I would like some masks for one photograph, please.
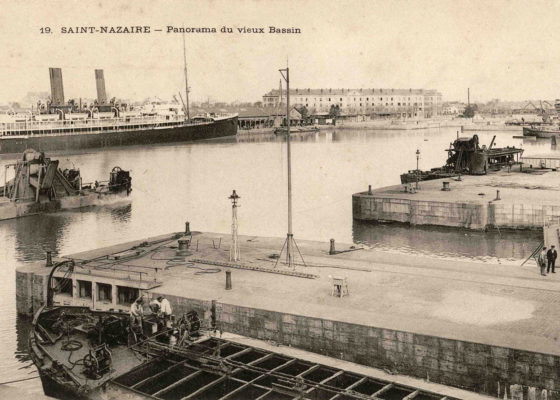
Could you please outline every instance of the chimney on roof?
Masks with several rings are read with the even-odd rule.
[[[333,92],[332,91],[331,87],[330,89],[329,87],[329,93]]]

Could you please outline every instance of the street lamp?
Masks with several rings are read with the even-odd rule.
[[[419,183],[418,185],[419,179],[419,165],[420,151],[418,148],[416,151],[417,164],[416,173],[416,189],[420,188],[419,187]]]
[[[240,254],[238,240],[238,229],[237,212],[238,204],[237,204],[239,197],[234,189],[233,192],[229,197],[232,202],[232,241],[230,251],[230,261],[239,261],[240,257]]]

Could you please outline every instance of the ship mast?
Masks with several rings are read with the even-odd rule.
[[[296,249],[305,267],[306,265],[302,255],[293,236],[292,223],[292,193],[291,170],[290,122],[290,87],[289,68],[288,65],[284,69],[280,69],[279,71],[286,82],[286,132],[287,154],[287,172],[288,194],[288,233],[279,257],[275,265],[275,268],[282,255],[284,247],[286,248],[286,265],[290,268],[295,269],[295,251]]]
[[[188,80],[187,67],[186,50],[185,39],[185,35],[183,32],[183,43],[184,63],[184,70],[185,82],[186,102],[186,113],[187,121],[190,121],[189,100],[189,93]]]

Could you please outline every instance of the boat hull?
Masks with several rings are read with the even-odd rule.
[[[237,135],[237,115],[207,123],[160,128],[153,128],[137,130],[112,131],[95,133],[51,134],[36,135],[4,136],[0,138],[0,154],[7,154],[20,153],[30,148],[45,152],[65,150],[87,149],[123,146],[195,141]]]
[[[129,192],[125,191],[117,193],[87,193],[83,195],[69,196],[51,200],[47,202],[21,201],[0,201],[0,221],[10,219],[39,214],[44,213],[50,213],[67,210],[76,209],[87,207],[111,204],[118,202],[131,201],[128,196]]]
[[[560,134],[560,130],[549,130],[545,129],[533,128],[523,127],[523,136],[530,136],[540,138],[550,138],[554,136],[558,137]]]
[[[64,385],[58,382],[53,379],[48,375],[40,372],[40,377],[44,393],[47,396],[62,400],[84,400],[91,399],[95,398],[92,392],[87,394],[88,395],[81,394],[68,385]]]

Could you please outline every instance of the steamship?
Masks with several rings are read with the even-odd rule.
[[[21,153],[30,148],[45,152],[65,150],[101,148],[117,146],[140,145],[193,141],[237,135],[237,114],[208,114],[191,118],[176,104],[165,104],[134,110],[113,100],[107,102],[103,70],[95,70],[97,93],[97,102],[89,106],[78,105],[72,100],[65,104],[61,68],[50,68],[51,100],[46,104],[38,104],[38,113],[26,115],[7,115],[0,119],[0,154],[8,154]]]

